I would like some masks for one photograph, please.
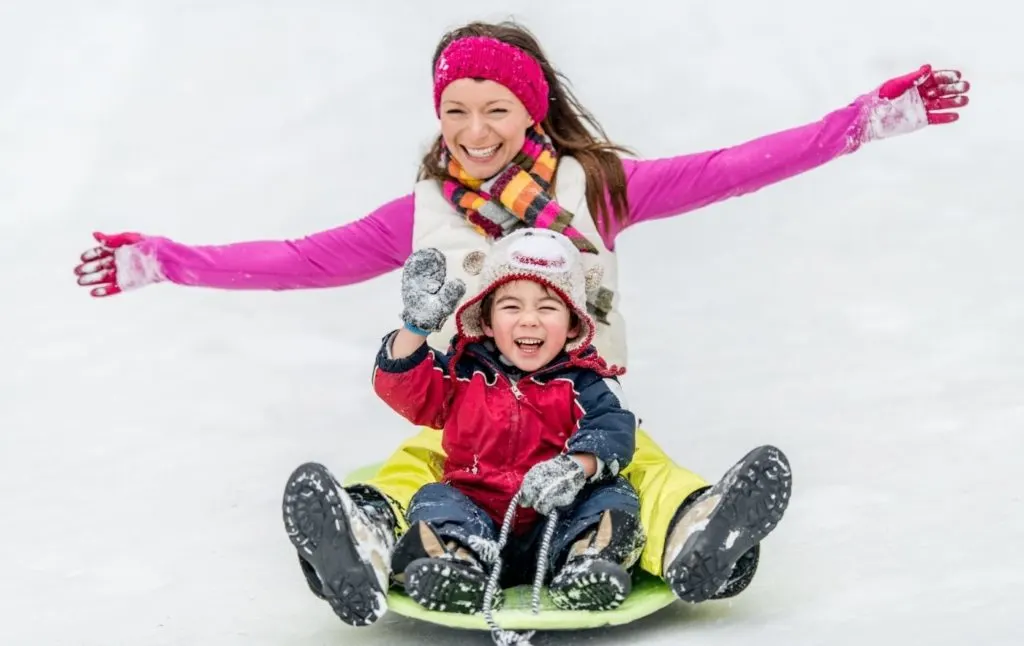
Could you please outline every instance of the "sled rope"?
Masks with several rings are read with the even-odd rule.
[[[497,543],[486,541],[471,541],[476,543],[475,548],[480,558],[491,564],[491,570],[485,590],[483,605],[483,613],[491,633],[492,639],[497,646],[530,646],[530,640],[536,631],[532,631],[522,634],[500,628],[493,617],[493,603],[500,586],[502,560],[500,555],[507,543],[521,495],[521,490],[511,500],[505,514]],[[551,511],[545,526],[536,562],[536,570],[532,588],[531,609],[534,616],[540,613],[541,594],[557,518],[557,511]]]

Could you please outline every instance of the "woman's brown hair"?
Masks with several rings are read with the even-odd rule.
[[[605,132],[593,115],[580,104],[570,89],[568,79],[554,68],[547,58],[535,36],[525,28],[510,20],[498,23],[473,22],[448,32],[437,45],[432,61],[431,73],[444,49],[453,41],[465,37],[491,37],[517,47],[535,58],[541,66],[549,87],[549,112],[541,125],[551,139],[558,156],[571,155],[581,164],[586,176],[586,200],[593,218],[602,224],[606,232],[614,221],[624,225],[628,219],[628,207],[625,172],[618,152],[630,154],[628,149],[610,142]],[[439,166],[443,140],[439,135],[423,159],[418,175],[419,179],[434,179],[440,181],[450,178],[445,170]]]

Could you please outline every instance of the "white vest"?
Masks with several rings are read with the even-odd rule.
[[[610,364],[627,367],[627,354],[624,321],[618,310],[619,302],[617,259],[614,253],[606,248],[590,213],[586,199],[586,178],[582,167],[573,157],[560,157],[558,163],[558,170],[555,181],[556,199],[561,206],[574,214],[572,225],[598,248],[600,254],[581,253],[586,268],[599,263],[603,270],[603,286],[615,292],[611,310],[607,316],[608,324],[598,322],[594,344],[604,359]],[[435,180],[429,179],[417,182],[414,189],[415,205],[412,249],[437,248],[447,257],[447,279],[460,278],[467,284],[467,291],[462,302],[476,294],[479,288],[478,279],[468,275],[463,266],[464,258],[473,251],[487,252],[492,243],[491,239],[477,232],[444,196]],[[446,349],[456,332],[454,315],[449,317],[441,331],[431,334],[427,341],[436,349]]]

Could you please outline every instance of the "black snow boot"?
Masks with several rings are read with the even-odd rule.
[[[735,596],[749,585],[757,568],[760,542],[776,527],[789,503],[792,481],[790,465],[781,450],[771,446],[763,446],[753,450],[731,468],[719,482],[693,494],[681,506],[676,519],[670,528],[664,555],[664,577],[674,592],[681,600],[693,603]]]
[[[356,488],[347,492],[324,466],[314,463],[306,463],[297,468],[288,479],[283,496],[282,510],[285,529],[298,554],[299,562],[311,591],[329,604],[342,621],[351,626],[366,626],[374,623],[387,612],[386,598],[389,582],[391,553],[395,540],[395,519],[386,501],[358,495]]]
[[[598,611],[611,610],[621,605],[631,591],[631,575],[629,570],[637,561],[645,544],[645,538],[637,518],[632,514],[616,510],[610,510],[603,513],[597,525],[586,532],[569,547],[565,561],[549,585],[551,600],[559,609]]]
[[[392,564],[396,582],[402,583],[408,596],[428,610],[466,614],[476,614],[482,611],[490,569],[484,565],[475,551],[454,540],[443,540],[432,527],[424,522],[419,522],[409,528],[395,547]],[[500,588],[495,593],[493,608],[499,608],[503,598]]]

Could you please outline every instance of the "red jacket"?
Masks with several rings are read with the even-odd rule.
[[[614,476],[631,461],[635,448],[636,417],[621,404],[617,379],[591,347],[574,359],[563,353],[544,368],[528,375],[500,362],[492,342],[470,344],[462,351],[442,354],[424,345],[409,357],[397,360],[388,358],[392,334],[387,335],[378,354],[373,375],[374,391],[393,409],[414,424],[443,430],[442,445],[446,454],[443,481],[461,490],[501,526],[508,506],[531,466],[564,452],[594,454],[603,467],[593,480]],[[522,533],[538,519],[533,509],[519,508],[516,514],[515,533]]]

